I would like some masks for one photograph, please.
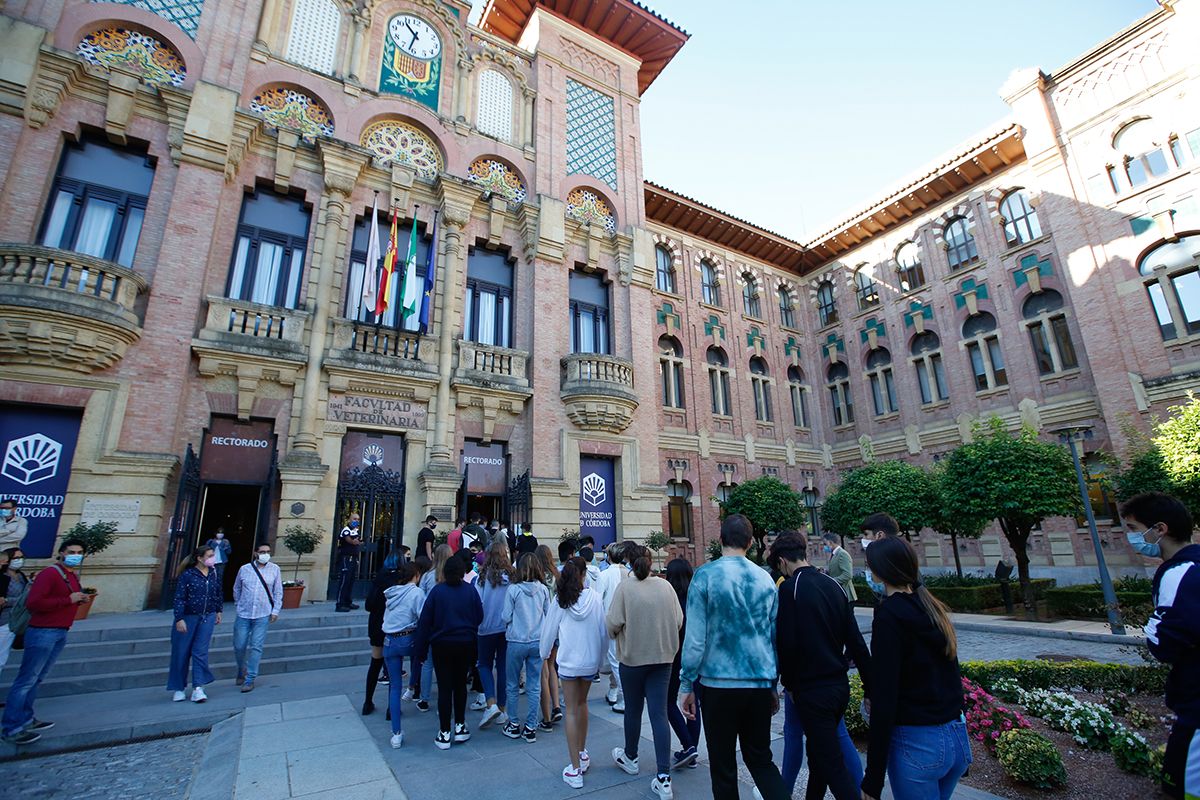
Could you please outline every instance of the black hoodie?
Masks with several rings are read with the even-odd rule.
[[[871,642],[870,733],[867,768],[861,788],[868,796],[879,798],[882,790],[893,728],[898,725],[928,726],[945,724],[960,718],[963,708],[963,693],[958,661],[945,656],[945,637],[929,617],[914,594],[896,592],[885,599],[875,608]]]
[[[1165,703],[1185,726],[1200,727],[1200,567],[1200,545],[1187,545],[1158,567],[1153,580],[1153,597],[1155,610],[1145,626],[1145,631],[1149,650],[1158,660],[1172,665],[1166,684]]]

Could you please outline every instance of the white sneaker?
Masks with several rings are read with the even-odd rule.
[[[616,765],[629,775],[637,775],[639,771],[639,760],[636,758],[629,758],[625,753],[624,748],[618,747],[612,749],[612,757]]]
[[[614,687],[609,689],[606,693],[605,698],[607,703],[611,706],[615,704],[619,698],[619,690]]]
[[[414,693],[412,688],[407,688],[402,695],[402,701],[410,701],[414,699]]]
[[[191,696],[191,701],[195,703],[204,703],[208,698],[202,687],[195,687],[195,688]]]
[[[664,800],[671,800],[673,793],[670,775],[656,776],[651,783],[651,788],[653,793]]]
[[[390,744],[393,749],[397,749],[401,748],[403,741],[403,732],[392,735],[390,739]]]
[[[470,710],[475,711],[483,711],[487,706],[487,697],[483,694],[479,694],[475,700],[470,706]]]
[[[562,773],[563,781],[572,788],[577,789],[583,788],[583,771],[582,767],[577,770],[569,763],[564,769]]]
[[[579,752],[579,756],[581,773],[586,773],[590,768],[590,757],[586,749]]]
[[[172,698],[173,702],[181,702],[186,700],[187,696],[186,692],[182,691],[175,691]]]
[[[612,710],[616,713],[620,714],[624,714],[625,710],[625,702],[623,697],[621,697],[612,705]]]
[[[485,710],[480,721],[479,726],[482,729],[487,727],[504,714],[497,705],[492,705]]]

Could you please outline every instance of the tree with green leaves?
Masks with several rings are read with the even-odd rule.
[[[928,473],[919,467],[897,460],[865,464],[847,473],[838,485],[826,498],[821,510],[821,521],[825,530],[834,532],[844,537],[857,534],[864,519],[872,513],[886,512],[896,519],[901,531],[908,537],[931,524],[931,512],[936,500],[935,487]]]
[[[1168,419],[1156,424],[1150,440],[1135,450],[1125,470],[1118,475],[1115,480],[1116,496],[1122,501],[1142,492],[1159,491],[1174,494],[1182,500],[1196,518],[1200,518],[1200,399],[1190,393],[1187,404],[1170,407]]]
[[[721,504],[722,518],[732,514],[741,514],[747,517],[753,526],[753,533],[757,546],[756,558],[760,561],[765,548],[763,540],[768,533],[802,529],[808,516],[801,495],[774,476],[764,476],[743,483],[734,488],[727,500]]]
[[[941,481],[942,501],[953,512],[998,522],[1015,556],[1026,609],[1031,615],[1034,610],[1034,598],[1029,571],[1028,542],[1033,529],[1045,519],[1058,516],[1072,516],[1078,513],[1080,502],[1072,459],[1065,448],[1041,440],[1033,429],[1025,427],[1016,435],[1011,434],[997,416],[975,426],[973,441],[962,445],[949,454]]]
[[[979,539],[991,518],[974,516],[949,502],[944,484],[946,470],[943,463],[934,466],[928,473],[933,489],[935,498],[931,505],[929,526],[938,533],[950,538],[958,577],[963,577],[958,541],[962,538]]]

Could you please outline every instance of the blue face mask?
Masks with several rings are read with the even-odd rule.
[[[874,593],[881,596],[886,594],[886,588],[884,584],[876,580],[873,574],[870,570],[866,570],[865,574],[866,580],[869,586]]]
[[[1161,547],[1159,543],[1150,543],[1145,540],[1145,532],[1126,531],[1126,535],[1127,539],[1134,551],[1144,556],[1156,558],[1161,558]]]
[[[69,554],[64,556],[63,562],[65,566],[74,568],[80,566],[84,559],[84,554]]]
[[[357,529],[359,526],[359,521],[353,520],[348,523],[348,527],[352,529]]]

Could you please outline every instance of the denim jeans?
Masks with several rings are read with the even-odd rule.
[[[784,725],[784,748],[781,771],[785,786],[791,796],[804,760],[804,729],[789,694],[784,693],[783,700],[785,718]],[[864,775],[861,757],[847,730],[843,719],[838,728],[839,741],[846,766],[857,786],[861,784]]]
[[[889,749],[887,773],[893,796],[897,800],[949,800],[962,776],[972,761],[972,755],[965,724],[958,720],[940,725],[924,726],[895,726]]]
[[[503,709],[506,705],[506,656],[507,644],[504,632],[494,634],[478,635],[478,666],[484,695],[489,699],[495,698],[497,705]]]
[[[425,660],[420,665],[420,686],[419,699],[429,702],[432,696],[432,689],[434,681],[434,674],[432,656],[427,656]]]
[[[698,682],[693,684],[693,692],[695,697],[697,710],[695,719],[689,720],[684,717],[678,703],[678,695],[680,687],[680,656],[677,652],[672,668],[667,695],[667,709],[668,721],[680,743],[682,750],[698,747],[701,730],[701,688]]]
[[[233,642],[238,674],[244,676],[247,683],[252,683],[258,676],[260,662],[270,622],[269,616],[253,619],[239,617],[235,620]]]
[[[539,642],[507,642],[506,669],[507,676],[506,693],[513,701],[507,709],[509,718],[519,722],[517,713],[519,700],[519,679],[522,667],[525,667],[526,685],[526,698],[528,707],[526,727],[536,729],[540,710],[541,684],[540,678],[542,661],[539,651]]]
[[[670,773],[670,730],[667,719],[667,691],[671,669],[670,663],[634,666],[620,664],[620,678],[626,709],[623,720],[625,745],[625,753],[631,758],[637,758],[640,738],[643,706],[647,706],[654,745],[657,774],[666,775]]]
[[[415,673],[417,666],[413,657],[414,636],[410,634],[405,636],[389,634],[385,637],[383,656],[389,675],[395,677],[389,681],[389,707],[391,715],[392,734],[401,733],[403,682],[401,678],[403,671],[403,664],[406,657],[410,659],[410,670]]]
[[[187,629],[183,634],[173,626],[171,632],[171,651],[167,684],[167,691],[183,691],[187,688],[189,661],[191,662],[193,686],[198,687],[213,682],[215,678],[209,668],[209,647],[216,622],[216,615],[212,613],[201,615],[185,615],[182,619]]]
[[[24,635],[24,651],[18,674],[10,687],[2,719],[2,733],[6,736],[16,735],[34,720],[34,705],[37,695],[38,687],[58,658],[65,644],[68,632],[66,628],[42,628],[29,626]]]

